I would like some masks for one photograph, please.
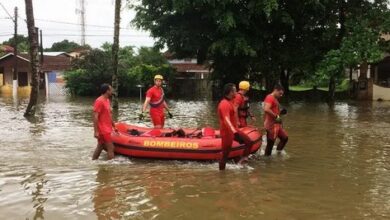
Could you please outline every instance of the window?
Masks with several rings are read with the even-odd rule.
[[[19,87],[28,86],[28,76],[27,72],[18,72],[18,85]]]

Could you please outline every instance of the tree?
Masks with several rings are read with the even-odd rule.
[[[158,49],[149,47],[140,47],[139,51],[138,49],[137,62],[146,64],[155,65],[161,65],[168,64],[167,60],[163,57]]]
[[[119,40],[120,22],[120,18],[121,0],[115,0],[115,11],[114,32],[114,37],[112,47],[112,59],[113,65],[112,84],[113,90],[112,105],[114,109],[118,109],[118,89],[119,85],[118,78],[118,60]]]
[[[53,43],[51,47],[52,48],[46,48],[45,51],[49,51],[58,52],[56,51],[70,52],[77,48],[81,47],[82,46],[77,43],[66,39],[65,40],[58,42]]]
[[[29,103],[26,109],[25,116],[35,116],[35,108],[37,104],[39,88],[39,80],[38,69],[39,65],[38,58],[38,37],[37,28],[35,28],[35,24],[33,11],[33,7],[32,0],[25,0],[26,9],[26,13],[28,33],[29,45],[30,45],[29,50],[30,57],[31,73],[31,90]]]
[[[367,25],[372,28],[384,22],[386,15],[389,11],[387,0],[358,0],[354,1],[340,0],[324,0],[312,1],[290,0],[257,0],[235,1],[228,0],[216,1],[211,0],[197,1],[164,1],[142,0],[140,4],[135,5],[136,16],[133,21],[137,27],[149,30],[152,36],[157,39],[156,47],[162,48],[167,47],[179,57],[196,57],[199,63],[208,60],[212,62],[214,79],[223,83],[230,82],[237,82],[245,78],[265,81],[268,91],[278,80],[288,89],[290,77],[296,73],[302,79],[318,79],[312,75],[324,63],[328,62],[338,63],[337,58],[342,59],[347,52],[336,52],[347,42],[342,39],[349,36],[353,30],[346,24],[367,20]],[[340,67],[332,69],[340,72],[326,76],[330,89],[329,93],[332,100],[338,77],[344,71]],[[362,52],[365,48],[360,44],[355,44]],[[326,73],[319,69],[316,73]]]
[[[334,44],[334,37],[327,37],[332,33],[336,33],[338,19],[334,14],[334,1],[264,0],[232,1],[228,0],[218,1],[207,0],[203,1],[161,1],[143,0],[142,4],[134,6],[137,13],[133,22],[140,28],[150,30],[153,37],[157,39],[156,47],[162,48],[166,46],[179,57],[197,57],[199,64],[207,60],[212,62],[214,79],[223,83],[230,82],[237,82],[245,78],[261,80],[266,78],[266,85],[269,90],[276,82],[281,81],[288,87],[290,73],[313,70],[315,65]]]
[[[18,48],[17,48],[19,52],[28,52],[29,50],[29,42],[28,37],[27,37],[23,35],[17,35]],[[7,40],[2,42],[3,45],[13,46],[14,44],[14,37],[12,37]]]
[[[353,68],[360,64],[361,66],[361,78],[366,78],[368,63],[376,62],[380,60],[386,48],[381,42],[381,34],[389,31],[387,24],[390,23],[390,13],[387,7],[387,1],[378,0],[373,2],[369,1],[348,1],[343,9],[345,16],[343,19],[343,27],[338,35],[339,44],[338,47],[331,50],[325,55],[323,60],[319,64],[316,74],[318,80],[329,80],[328,86],[329,90],[328,101],[334,101],[335,90],[337,82],[340,82],[344,75],[346,68]]]
[[[73,94],[86,96],[89,95],[98,95],[99,88],[101,84],[106,83],[111,81],[112,73],[112,69],[111,52],[105,51],[98,49],[93,49],[81,59],[77,59],[72,62],[72,70],[66,72],[65,75],[66,83],[66,87],[70,89]]]
[[[119,84],[118,89],[120,96],[134,96],[138,95],[139,89],[135,86],[139,84],[146,86],[153,82],[153,76],[157,73],[163,74],[168,81],[173,77],[174,71],[165,58],[159,52],[149,48],[144,49],[136,55],[132,47],[128,46],[119,48],[118,57],[118,78]],[[111,82],[113,72],[112,51],[112,46],[109,42],[102,45],[101,49],[93,49],[81,59],[77,59],[72,62],[72,70],[65,72],[66,86],[73,94],[83,96],[91,96],[98,95],[99,86],[103,83]]]

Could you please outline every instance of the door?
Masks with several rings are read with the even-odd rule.
[[[18,85],[19,87],[28,86],[28,76],[27,72],[18,72]]]

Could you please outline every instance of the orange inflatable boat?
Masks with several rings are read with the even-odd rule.
[[[117,123],[118,134],[114,133],[112,135],[112,139],[115,146],[115,153],[132,157],[149,158],[195,160],[218,160],[221,155],[221,139],[219,136],[219,131],[207,127],[202,129],[181,129],[177,130],[173,129],[154,129],[130,125],[123,123]],[[251,153],[255,153],[260,148],[262,135],[259,130],[253,127],[246,127],[241,129],[245,133],[250,137],[254,144],[251,149]],[[229,157],[230,158],[235,158],[241,156],[245,146],[234,141]]]

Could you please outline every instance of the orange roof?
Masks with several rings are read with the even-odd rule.
[[[14,52],[14,48],[12,46],[6,45],[0,45],[0,51],[7,52],[5,53],[10,53]]]

